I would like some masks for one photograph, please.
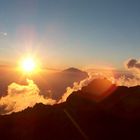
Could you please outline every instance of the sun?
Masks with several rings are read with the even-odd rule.
[[[23,55],[18,59],[17,64],[18,65],[16,69],[18,70],[16,71],[20,71],[22,75],[29,76],[37,74],[37,75],[40,74],[41,70],[42,72],[42,64],[39,56],[38,56],[34,54],[25,54]]]
[[[21,63],[21,67],[24,72],[30,73],[36,70],[37,66],[37,64],[33,58],[29,57],[24,59],[23,59]]]

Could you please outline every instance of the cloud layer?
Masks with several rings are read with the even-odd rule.
[[[118,86],[126,86],[128,87],[140,85],[140,79],[136,78],[137,77],[129,78],[128,79],[127,75],[120,76],[119,78],[115,78],[112,73],[109,72],[105,73],[98,73],[92,72],[94,73],[90,73],[88,78],[85,79],[78,83],[79,82],[74,82],[73,87],[67,87],[66,91],[63,95],[59,101],[54,100],[50,98],[47,98],[42,95],[40,95],[40,91],[37,85],[31,80],[27,79],[27,85],[20,85],[16,83],[11,83],[8,87],[8,91],[7,95],[1,98],[0,101],[0,114],[9,114],[13,112],[18,112],[23,110],[27,108],[28,107],[32,107],[37,103],[42,103],[47,105],[51,105],[61,103],[66,101],[69,95],[73,93],[75,91],[81,90],[82,88],[82,87],[86,86],[92,81],[95,79],[99,79],[106,78],[114,84],[115,84]]]
[[[8,86],[8,91],[7,95],[1,98],[0,101],[0,114],[9,114],[13,112],[16,112],[21,111],[28,107],[32,107],[37,103],[49,104],[52,105],[56,103],[56,101],[54,100],[49,98],[45,98],[41,95],[38,93],[40,92],[38,87],[32,80],[28,80],[27,78],[27,85],[20,85],[16,83],[13,83]]]

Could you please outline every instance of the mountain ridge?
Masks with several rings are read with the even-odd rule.
[[[140,125],[140,86],[132,87],[131,88],[120,86],[116,88],[113,92],[101,100],[97,100],[93,98],[89,98],[88,94],[93,95],[92,88],[94,84],[98,84],[98,82],[103,83],[108,82],[104,79],[99,79],[99,81],[94,81],[90,84],[78,91],[73,92],[68,98],[66,102],[52,106],[40,104],[36,104],[33,108],[29,108],[17,113],[13,113],[10,115],[0,116],[0,134],[3,139],[36,139],[34,140],[44,139],[42,140],[49,139],[53,140],[60,139],[69,139],[67,140],[76,139],[81,140],[87,139],[94,140],[112,139],[116,140],[121,139],[136,139],[140,138],[138,130]],[[105,88],[109,86],[106,84]]]

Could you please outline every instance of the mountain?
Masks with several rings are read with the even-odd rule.
[[[11,140],[22,139],[44,140],[48,139],[53,140],[88,140],[102,140],[111,139],[115,140],[122,139],[140,139],[139,131],[140,127],[140,86],[133,87],[129,88],[121,86],[119,87],[113,85],[105,79],[96,79],[91,82],[88,86],[84,87],[79,91],[74,92],[68,97],[66,102],[59,104],[51,106],[41,104],[37,104],[32,108],[28,108],[22,112],[14,113],[10,115],[0,116],[0,135],[1,139]],[[101,94],[105,95],[102,98]]]
[[[82,96],[83,94],[85,98],[86,97],[91,100],[91,99],[95,101],[99,101],[108,96],[116,89],[116,86],[109,81],[105,78],[103,79],[95,79],[91,82],[90,82],[88,86],[82,88]]]
[[[76,73],[85,73],[85,72],[73,67],[71,67],[62,71],[64,72],[68,72],[73,73],[71,72]]]
[[[45,74],[42,76],[44,80],[43,81],[45,82],[40,82],[43,80],[39,80],[38,77],[34,78],[33,79],[37,85],[38,85],[40,90],[41,90],[41,94],[42,94],[46,93],[47,89],[50,90],[51,90],[51,98],[58,100],[59,100],[66,91],[67,86],[68,87],[72,87],[74,82],[81,82],[79,81],[83,80],[88,77],[88,76],[87,72],[85,72],[75,68],[68,68],[68,69],[55,73],[49,75],[45,75]]]
[[[14,82],[15,82],[22,85],[22,84],[26,84],[26,79],[28,78],[32,80],[36,83],[40,90],[40,94],[41,94],[48,97],[48,96],[54,99],[59,100],[64,93],[66,92],[66,88],[73,85],[74,82],[79,82],[89,76],[88,75],[86,72],[85,72],[75,68],[69,68],[65,70],[58,72],[48,73],[47,70],[40,71],[40,72],[30,76],[24,75],[21,74],[21,72],[11,68],[11,69],[6,68],[4,67],[5,68],[0,68],[0,76],[1,74],[0,81],[0,96],[4,96],[7,92],[7,89],[8,85]]]

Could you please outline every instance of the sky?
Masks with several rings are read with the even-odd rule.
[[[138,59],[140,50],[140,1],[138,0],[0,0],[0,64],[12,63],[16,63],[17,60],[24,56],[28,53],[32,54],[39,59],[46,67],[53,68],[64,68],[73,66],[74,67],[83,68],[108,67],[119,68],[119,69],[123,67],[123,62],[129,58],[133,58]]]

